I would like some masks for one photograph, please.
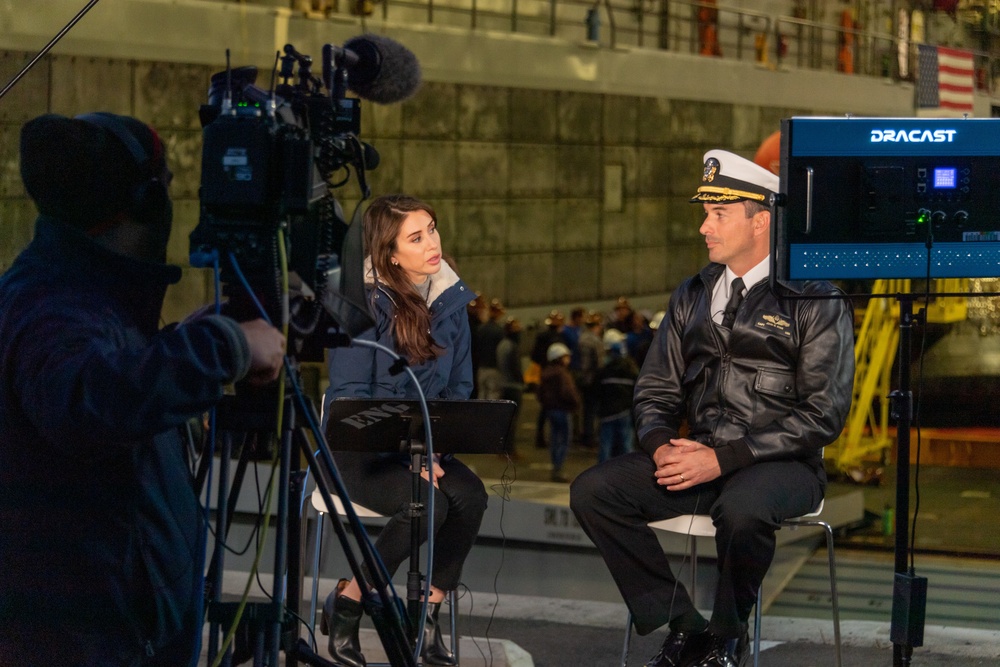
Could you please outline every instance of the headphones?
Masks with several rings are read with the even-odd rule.
[[[89,113],[76,116],[75,119],[100,127],[115,136],[127,149],[140,173],[147,173],[151,171],[153,162],[162,155],[163,149],[158,136],[151,131],[154,143],[153,154],[148,154],[139,141],[117,116],[107,113]],[[166,209],[170,204],[168,189],[159,174],[151,174],[133,186],[128,196],[129,213],[139,222],[150,219]]]

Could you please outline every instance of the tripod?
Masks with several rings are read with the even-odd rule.
[[[299,406],[312,425],[319,446],[318,450],[327,474],[323,474],[303,429],[297,425],[296,401],[289,397],[282,398],[284,419],[280,424],[272,417],[278,396],[274,391],[252,392],[246,397],[232,398],[221,403],[218,418],[222,439],[215,547],[206,582],[210,630],[208,650],[209,664],[229,665],[254,658],[254,665],[277,665],[279,652],[286,652],[285,664],[294,667],[299,661],[319,667],[333,667],[333,663],[317,655],[297,636],[301,573],[298,537],[301,531],[299,512],[289,512],[291,492],[295,489],[300,497],[305,475],[291,455],[294,445],[300,448],[327,504],[332,506],[332,499],[324,480],[330,478],[346,508],[350,503],[332,458],[315,426],[318,422],[312,405],[299,393],[293,363],[286,362],[289,386],[296,394]],[[276,464],[278,501],[275,531],[274,578],[269,602],[249,604],[245,599],[237,604],[221,600],[225,544],[231,524],[235,503],[247,465],[249,448],[245,445],[252,435],[259,440],[261,435],[277,436]],[[409,650],[403,615],[390,597],[366,533],[357,516],[351,511],[351,527],[368,570],[376,581],[382,609],[376,620],[380,636],[393,665],[416,666]],[[347,539],[345,529],[338,524],[337,533],[354,576],[360,576],[360,565]],[[232,489],[227,489],[234,437],[242,435],[243,447]],[[230,628],[223,646],[218,645],[222,626]],[[231,646],[238,626],[241,630],[241,645]],[[263,534],[270,518],[266,513]]]

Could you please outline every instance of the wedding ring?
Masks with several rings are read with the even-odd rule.
[[[684,478],[683,474],[679,474],[680,479],[682,483],[685,482],[685,478]]]

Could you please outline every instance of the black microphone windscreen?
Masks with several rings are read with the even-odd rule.
[[[360,97],[377,103],[386,104],[403,101],[417,92],[421,83],[421,70],[415,55],[400,43],[383,36],[371,34],[350,38],[343,47],[359,55],[357,64],[348,67],[348,88]]]

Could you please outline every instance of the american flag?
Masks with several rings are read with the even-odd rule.
[[[972,53],[956,49],[919,44],[916,96],[917,115],[922,116],[959,116],[973,114],[974,69]]]

